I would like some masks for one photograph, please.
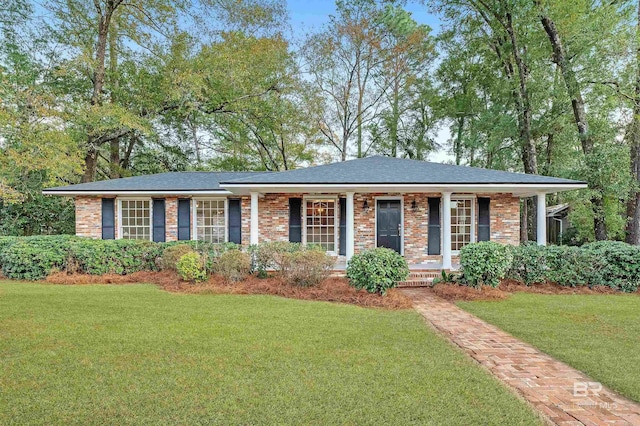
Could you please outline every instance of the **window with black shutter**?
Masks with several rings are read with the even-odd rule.
[[[302,204],[302,198],[289,198],[289,242],[302,242],[301,210]]]
[[[111,239],[115,239],[115,199],[111,198],[102,198],[102,239],[106,240]]]
[[[490,198],[478,198],[478,236],[477,241],[490,241]]]
[[[428,255],[439,255],[441,252],[441,221],[440,206],[441,198],[428,198],[428,209],[429,207],[428,216]]]
[[[191,199],[178,199],[178,240],[191,240]]]

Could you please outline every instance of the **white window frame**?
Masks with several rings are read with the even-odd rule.
[[[228,242],[228,198],[224,197],[193,197],[191,201],[192,227],[192,231],[191,235],[193,240],[198,240],[198,236],[197,231],[198,228],[197,223],[197,201],[224,201],[224,217],[225,221],[224,226],[224,243]]]
[[[336,255],[339,253],[339,221],[338,211],[339,213],[338,197],[334,195],[327,196],[317,195],[311,196],[303,196],[302,217],[302,242],[306,247],[307,243],[307,201],[330,201],[334,202],[334,251],[326,251],[327,254]]]
[[[117,228],[117,232],[116,239],[123,239],[123,231],[122,208],[122,201],[149,201],[149,240],[153,242],[153,199],[149,197],[117,197],[117,217],[116,219],[118,224]]]
[[[378,200],[384,201],[395,200],[399,200],[401,208],[401,230],[400,237],[401,249],[400,253],[403,257],[404,255],[405,225],[404,224],[404,195],[400,195],[396,196],[380,196],[374,197],[374,207],[375,211],[374,216],[374,243],[377,248],[377,224],[378,204]]]
[[[476,205],[477,201],[475,195],[459,195],[451,194],[451,204],[459,200],[471,200],[471,223],[470,240],[469,244],[476,242]],[[460,250],[454,250],[450,246],[451,253],[454,255],[459,255]],[[452,237],[453,237],[453,233],[451,229],[448,229]],[[453,238],[451,239],[451,243],[453,246]],[[453,223],[451,223],[451,227],[453,227]]]

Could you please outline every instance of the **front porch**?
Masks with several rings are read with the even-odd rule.
[[[344,191],[312,193],[294,192],[250,192],[248,197],[242,199],[242,225],[249,237],[250,244],[274,241],[287,241],[322,245],[331,254],[339,258],[334,270],[336,274],[344,273],[347,261],[357,252],[377,247],[387,247],[397,251],[406,258],[412,272],[438,273],[442,270],[458,270],[458,251],[467,243],[490,240],[505,244],[519,244],[520,194],[497,192],[421,192],[417,187],[410,192],[368,192]],[[546,226],[538,226],[538,243],[546,243]],[[538,209],[545,210],[545,193],[538,193]]]

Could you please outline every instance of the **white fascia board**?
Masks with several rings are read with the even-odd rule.
[[[219,191],[70,191],[59,190],[51,191],[44,190],[41,194],[46,195],[75,196],[80,196],[84,195],[89,196],[118,196],[122,197],[135,196],[164,196],[168,195],[187,196],[220,196],[233,195],[233,193],[227,190]]]
[[[512,193],[516,195],[522,195],[535,194],[541,192],[550,193],[588,188],[586,184],[580,183],[534,184],[406,184],[373,184],[369,185],[363,184],[253,184],[227,183],[220,186],[237,195],[245,195],[251,192],[273,193],[326,192],[442,192],[498,193]]]

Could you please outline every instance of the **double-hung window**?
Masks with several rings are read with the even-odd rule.
[[[194,231],[195,239],[213,243],[224,243],[226,240],[226,203],[225,199],[195,199],[193,209],[195,218],[194,223]]]
[[[336,252],[336,199],[305,199],[305,242],[308,244],[316,244],[321,246],[328,252]]]
[[[451,251],[458,252],[461,248],[475,240],[475,199],[470,197],[451,198]]]
[[[147,199],[119,199],[120,220],[119,235],[121,239],[137,239],[150,240],[152,235],[151,228],[151,200]]]

